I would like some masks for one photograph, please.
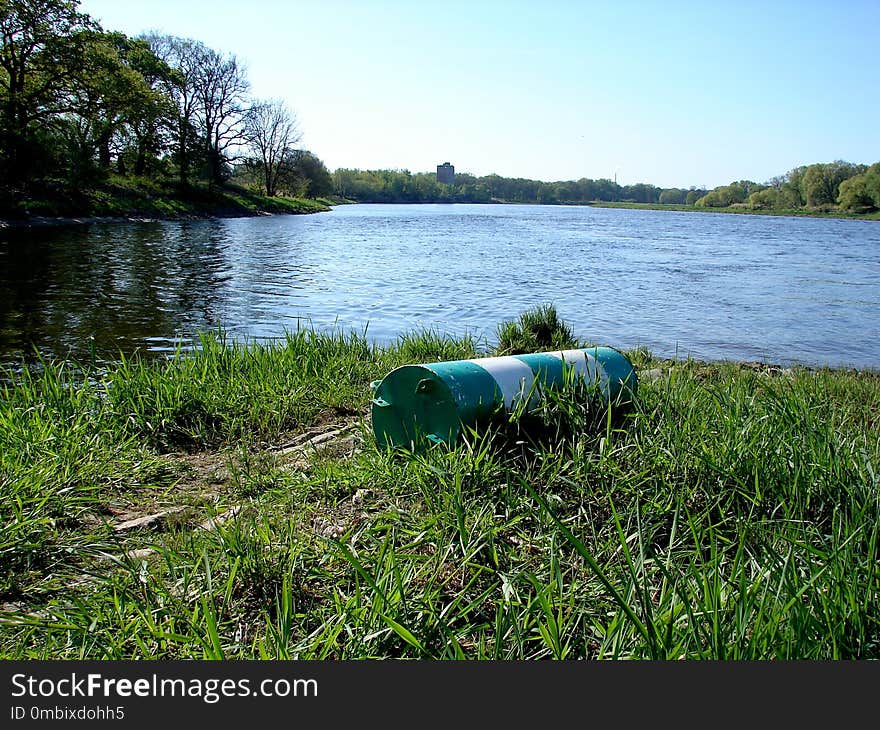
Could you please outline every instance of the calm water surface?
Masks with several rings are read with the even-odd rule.
[[[302,324],[319,328],[366,329],[369,338],[387,343],[406,331],[427,328],[454,335],[470,333],[492,344],[496,325],[533,305],[552,301],[580,338],[621,348],[647,346],[655,355],[880,368],[880,222],[552,206],[408,205],[352,205],[315,215],[133,224],[97,224],[85,227],[7,232],[0,241],[0,363],[34,359],[36,351],[48,356],[111,359],[122,352],[166,353],[199,330],[222,326],[236,338],[274,338]]]

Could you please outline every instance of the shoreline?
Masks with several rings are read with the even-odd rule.
[[[675,204],[643,203],[604,201],[548,203],[509,201],[495,199],[486,202],[476,201],[359,201],[347,199],[334,202],[333,205],[399,205],[403,206],[424,205],[469,205],[490,206],[497,205],[553,207],[568,208],[572,207],[647,210],[666,212],[729,214],[779,217],[880,221],[880,212],[860,214],[854,213],[814,211],[803,210],[742,208],[729,206],[725,207],[701,207]]]
[[[62,217],[36,216],[26,219],[19,220],[13,219],[0,219],[0,231],[71,226],[80,226],[96,224],[179,222],[235,218],[264,217],[282,215],[300,215],[324,212],[320,210],[299,212],[277,212],[263,211],[251,213],[237,212],[227,214],[217,213],[201,215],[197,214],[189,214],[164,217],[160,216],[78,216]]]
[[[291,215],[327,212],[335,201],[327,198],[298,198],[278,196],[268,197],[253,190],[234,185],[212,188],[205,185],[194,185],[183,190],[171,184],[155,185],[125,181],[125,184],[115,182],[68,198],[57,195],[48,196],[11,194],[0,212],[0,230],[31,229],[64,226],[77,226],[101,223],[137,223],[167,221],[189,221],[287,214]]]
[[[318,203],[324,207],[311,210],[241,210],[184,213],[169,215],[140,215],[136,213],[112,216],[81,215],[71,216],[33,216],[25,218],[0,218],[0,231],[98,224],[131,223],[145,223],[210,220],[229,218],[243,218],[282,215],[299,215],[330,211],[334,205],[433,205],[474,204],[431,201],[417,203],[407,202],[374,202],[345,200],[341,201],[325,201]],[[856,214],[787,210],[762,210],[746,208],[709,208],[693,206],[611,202],[563,203],[538,203],[512,202],[497,200],[479,205],[498,205],[572,207],[641,210],[680,213],[701,213],[846,220],[857,220],[875,222],[880,221],[880,213]]]
[[[382,201],[345,201],[350,204],[379,205],[473,205],[488,206],[497,205],[554,207],[569,208],[573,207],[644,210],[650,210],[662,212],[727,214],[779,217],[851,220],[880,221],[880,212],[859,214],[812,211],[782,210],[724,207],[702,207],[673,204],[637,203],[606,201],[599,201],[563,203],[548,203],[509,201],[494,199],[488,202],[468,201],[423,201],[419,202],[401,201],[396,202]]]
[[[787,359],[763,360],[745,357],[719,357],[671,356],[657,353],[649,348],[638,346],[614,348],[632,359],[644,360],[652,364],[644,371],[651,377],[683,368],[708,371],[723,368],[730,368],[763,376],[786,377],[802,374],[817,376],[823,373],[872,378],[880,378],[880,363],[859,365],[851,363],[809,362]],[[65,357],[46,356],[46,361],[56,365],[62,363],[76,371],[85,372],[92,370],[106,374],[117,370],[126,363],[136,362],[145,368],[159,368],[182,357],[200,357],[200,348],[193,344],[204,338],[220,337],[231,349],[256,347],[270,354],[285,349],[285,335],[263,340],[226,340],[226,333],[221,330],[204,330],[189,336],[187,346],[180,340],[180,349],[170,352],[138,351],[125,354],[121,357],[105,359],[100,357],[92,361],[69,354]],[[26,370],[36,372],[40,369],[32,370],[38,362],[20,358],[16,360],[0,360],[0,383]],[[324,332],[307,328],[309,335],[350,336],[360,335],[358,330]],[[381,350],[389,350],[400,346],[393,341],[366,340],[368,346]],[[475,358],[492,357],[493,348],[474,345]],[[443,335],[444,342],[461,344],[463,340],[449,333]],[[581,342],[576,347],[591,347],[595,345]],[[407,335],[416,336],[414,331],[397,338],[404,341]]]
[[[862,214],[835,212],[789,210],[785,209],[769,209],[741,208],[729,206],[725,207],[703,207],[672,204],[666,205],[650,203],[598,202],[585,204],[590,207],[613,208],[645,210],[654,210],[663,212],[724,213],[738,215],[748,215],[778,217],[831,219],[848,220],[880,221],[880,212]]]

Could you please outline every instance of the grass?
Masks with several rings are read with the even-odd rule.
[[[0,203],[0,217],[12,220],[28,219],[34,216],[47,217],[126,217],[167,219],[221,216],[245,216],[269,213],[284,214],[312,213],[329,210],[330,201],[265,196],[243,187],[229,184],[219,187],[210,187],[200,182],[183,188],[175,182],[131,177],[111,176],[107,181],[84,190],[71,190],[61,182],[45,181],[39,189],[31,190],[25,195],[8,195],[5,203]]]
[[[460,443],[414,455],[376,451],[369,426],[370,383],[401,363],[479,356],[478,343],[421,331],[380,348],[359,335],[301,330],[272,345],[225,342],[222,333],[205,334],[193,350],[162,361],[125,360],[104,373],[51,362],[32,372],[8,373],[0,397],[0,651],[5,658],[506,659],[880,659],[880,374],[654,359],[644,350],[628,353],[641,374],[638,400],[623,413],[602,413],[576,389],[548,394],[540,412],[543,430],[516,415],[468,432]],[[166,512],[144,528],[115,529],[131,517]]]
[[[569,326],[559,318],[558,312],[552,303],[545,303],[520,313],[517,319],[502,322],[497,328],[496,333],[498,343],[495,349],[496,355],[511,355],[542,351],[566,349],[575,347],[577,343]]]

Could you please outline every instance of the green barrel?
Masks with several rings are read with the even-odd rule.
[[[383,380],[373,382],[372,421],[376,443],[380,449],[402,447],[414,449],[426,442],[451,443],[457,439],[463,425],[474,425],[489,418],[500,410],[511,412],[526,397],[531,398],[524,408],[529,409],[537,404],[541,389],[561,387],[568,372],[596,387],[606,402],[631,401],[637,394],[637,376],[627,357],[611,347],[592,347],[552,352],[462,360],[402,366],[388,373]]]

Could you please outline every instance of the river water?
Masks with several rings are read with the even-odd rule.
[[[579,338],[620,348],[647,346],[655,355],[880,369],[880,222],[867,221],[551,206],[475,205],[349,205],[322,214],[176,222],[110,224],[6,231],[0,239],[0,363],[12,364],[44,357],[111,360],[120,353],[166,354],[201,330],[222,326],[233,338],[272,339],[300,326],[365,331],[370,339],[388,343],[404,332],[427,328],[453,335],[472,334],[491,346],[497,324],[536,304],[552,302]]]

